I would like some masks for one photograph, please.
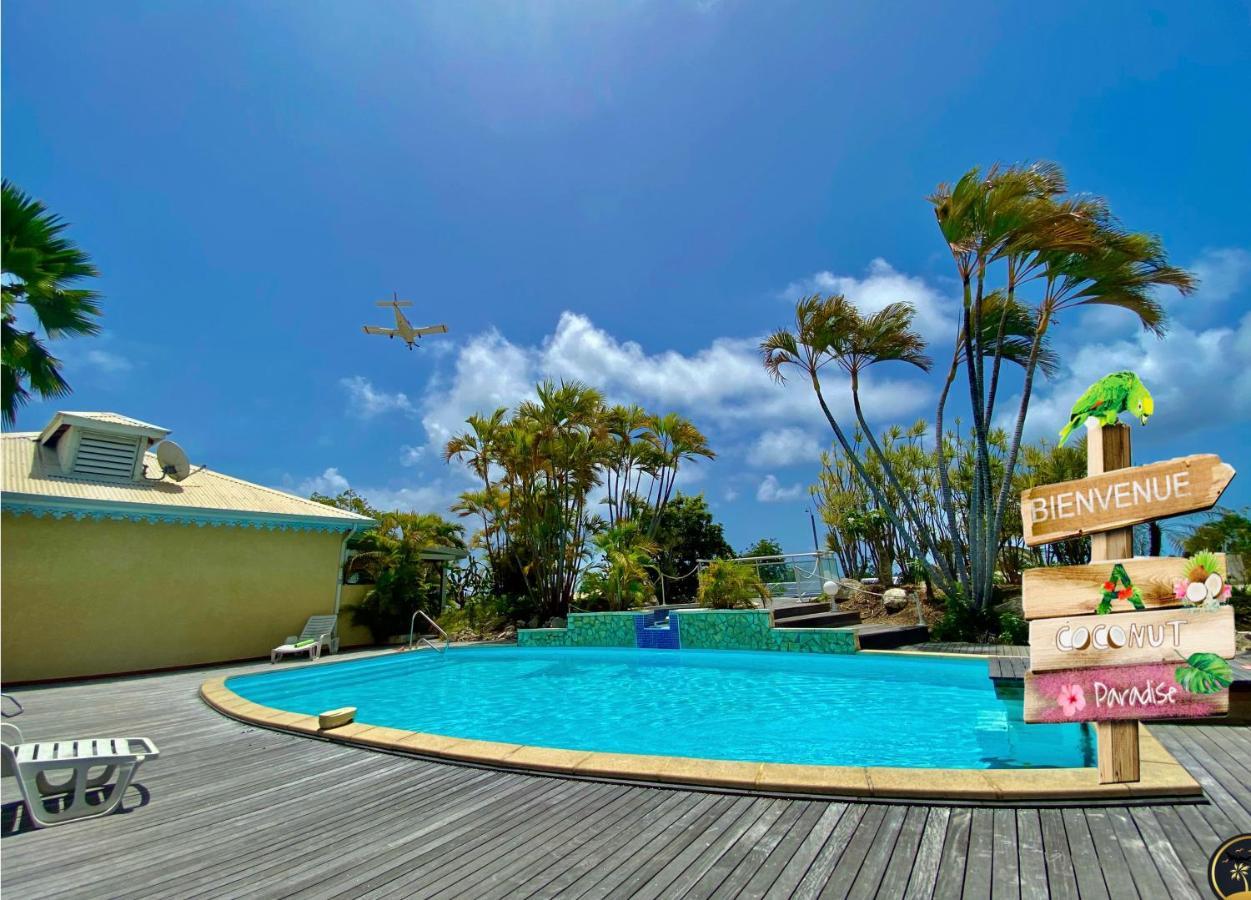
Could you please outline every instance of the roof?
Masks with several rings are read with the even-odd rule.
[[[106,481],[63,476],[53,449],[40,445],[38,433],[27,432],[0,435],[0,463],[2,470],[0,506],[8,511],[86,517],[145,519],[149,521],[196,521],[216,524],[343,531],[373,525],[373,519],[203,468],[193,468],[191,475],[183,481],[157,480],[137,482]],[[144,453],[148,473],[160,473],[155,453]],[[112,413],[66,414],[62,416],[113,417]],[[136,421],[117,416],[121,424]]]
[[[69,426],[76,425],[99,431],[140,434],[153,440],[162,440],[171,432],[167,429],[113,412],[78,412],[62,411],[57,413],[45,428],[38,436],[41,443],[47,441]]]

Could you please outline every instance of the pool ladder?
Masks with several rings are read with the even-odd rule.
[[[424,636],[420,636],[420,640],[432,649],[440,653],[444,652],[450,644],[450,638],[444,630],[430,617],[422,609],[417,609],[410,620],[410,630],[407,644],[410,649],[414,646],[414,634],[416,617],[420,615],[443,637],[443,647],[439,646]]]

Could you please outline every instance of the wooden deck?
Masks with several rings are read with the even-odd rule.
[[[1207,789],[1210,805],[1013,809],[889,805],[761,798],[512,774],[398,757],[244,726],[207,709],[196,696],[198,684],[214,672],[199,671],[20,691],[27,711],[17,721],[30,739],[121,733],[151,737],[163,754],[142,768],[122,814],[41,831],[28,830],[11,779],[4,779],[0,887],[11,897],[643,897],[1173,897],[1209,897],[1203,870],[1221,839],[1251,829],[1251,729],[1214,726],[1162,726],[1152,730]]]

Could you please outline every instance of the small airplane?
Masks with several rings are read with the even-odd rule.
[[[380,307],[392,307],[395,317],[395,328],[389,328],[367,325],[363,326],[364,333],[375,335],[385,335],[391,338],[398,336],[406,343],[409,349],[413,349],[415,343],[424,335],[448,333],[448,329],[445,324],[441,324],[418,327],[413,327],[402,312],[401,308],[412,307],[412,302],[407,300],[401,301],[394,293],[392,301],[377,301],[376,305]]]

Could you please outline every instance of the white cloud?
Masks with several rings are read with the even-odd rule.
[[[407,467],[411,467],[419,464],[424,455],[424,448],[410,445],[402,445],[400,449],[400,465]]]
[[[295,493],[306,497],[314,493],[334,496],[345,491],[349,488],[349,483],[346,478],[342,476],[337,468],[329,467],[320,475],[300,481]]]
[[[374,508],[385,511],[437,512],[444,514],[455,498],[457,491],[449,485],[445,479],[436,479],[429,483],[414,487],[403,486],[398,488],[386,487],[353,486],[337,467],[328,467],[322,474],[301,480],[293,491],[299,495],[307,497],[313,493],[335,496],[352,488]],[[294,479],[287,477],[285,490],[291,490],[290,484]]]
[[[461,431],[469,414],[512,406],[533,395],[534,384],[546,378],[582,381],[603,391],[611,402],[635,402],[657,411],[676,411],[691,418],[698,427],[761,428],[811,422],[822,415],[809,385],[799,378],[780,386],[770,380],[760,361],[757,338],[716,337],[707,347],[686,354],[671,350],[648,354],[637,342],[618,340],[579,313],[562,313],[553,334],[536,346],[515,345],[493,330],[473,337],[460,348],[451,377],[432,380],[419,405],[429,447],[439,447],[453,434]],[[929,402],[932,391],[914,381],[892,380],[887,374],[876,374],[862,383],[863,401],[880,422],[911,414]],[[837,415],[849,415],[850,402],[844,378],[827,369],[825,383],[827,400]]]
[[[102,349],[93,349],[86,352],[83,357],[85,364],[107,374],[119,374],[131,371],[134,367],[132,362],[125,356]]]
[[[1091,383],[1111,372],[1128,369],[1137,372],[1154,396],[1156,412],[1148,427],[1176,431],[1251,421],[1251,313],[1246,314],[1236,326],[1196,330],[1174,324],[1162,341],[1145,332],[1124,340],[1088,344],[1066,354],[1065,374],[1042,395],[1036,392],[1028,413],[1027,430],[1030,435],[1054,437],[1067,420],[1072,404]]]
[[[759,483],[756,494],[756,499],[761,502],[769,503],[790,501],[798,499],[803,493],[803,484],[797,483],[789,487],[782,487],[775,475],[769,474]]]
[[[731,487],[726,489],[723,494],[725,502],[733,502],[740,496],[739,491]]]
[[[790,284],[779,294],[780,298],[792,304],[802,296],[813,294],[843,294],[863,312],[877,312],[892,302],[907,301],[917,309],[913,325],[927,341],[938,346],[949,345],[954,340],[956,301],[944,295],[919,277],[909,276],[898,272],[883,258],[875,258],[870,263],[863,279],[822,271]]]
[[[414,414],[415,410],[407,395],[402,392],[390,393],[376,389],[368,379],[363,376],[357,375],[340,379],[340,385],[347,391],[349,400],[349,412],[358,417],[365,419],[392,412],[398,412],[408,415]]]
[[[1251,279],[1251,250],[1230,247],[1205,250],[1191,267],[1200,282],[1194,301],[1220,303],[1241,292]]]
[[[747,453],[747,459],[750,464],[760,467],[783,466],[818,460],[820,456],[821,446],[817,438],[811,433],[803,429],[787,427],[764,432],[750,448]]]

